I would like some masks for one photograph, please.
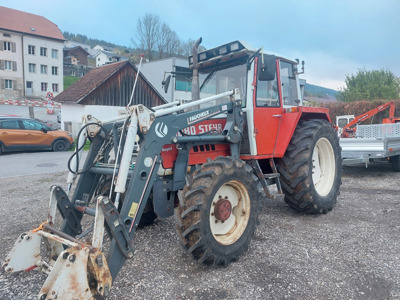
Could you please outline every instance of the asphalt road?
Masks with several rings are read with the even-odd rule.
[[[11,152],[0,154],[0,178],[41,174],[45,174],[63,171],[68,171],[67,163],[73,152],[71,151],[61,152],[44,151],[40,152],[21,152],[15,153]],[[87,152],[83,152],[82,156],[82,160],[85,159]]]
[[[340,197],[334,210],[325,215],[307,215],[294,212],[284,202],[264,200],[259,216],[259,223],[248,251],[235,262],[224,268],[205,267],[195,262],[180,246],[173,218],[158,220],[152,225],[138,231],[134,241],[135,253],[133,260],[128,260],[114,282],[110,299],[291,299],[357,299],[361,300],[400,299],[400,173],[393,172],[388,166],[372,166],[368,169],[352,167],[344,168]],[[65,187],[66,171],[57,173],[1,178],[0,183],[0,241],[0,261],[4,261],[5,257],[19,234],[37,226],[46,219],[49,188],[53,183]],[[47,276],[34,271],[17,274],[7,274],[0,272],[0,299],[35,299]]]

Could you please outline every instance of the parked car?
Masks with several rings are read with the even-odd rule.
[[[56,130],[38,120],[20,117],[0,115],[0,153],[10,151],[48,150],[59,151],[66,151],[73,145],[73,139],[71,134],[62,130]]]

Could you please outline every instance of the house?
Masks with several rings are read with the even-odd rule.
[[[59,28],[53,23],[44,17],[0,6],[0,76],[1,80],[0,91],[0,99],[20,99],[24,97],[37,97],[42,98],[46,97],[47,93],[51,92],[55,95],[63,91],[63,62],[62,51],[64,38]]]
[[[96,46],[92,48],[95,50],[97,51],[95,52],[104,51],[109,52],[113,52],[113,49],[104,47],[105,46],[97,45]]]
[[[74,41],[69,40],[64,42],[64,48],[72,48],[80,46],[81,47],[86,51],[89,53],[89,57],[94,57],[94,55],[99,51],[92,48],[88,45],[83,43],[81,43]]]
[[[145,63],[141,66],[141,71],[155,87],[160,94],[169,102],[177,100],[191,100],[191,89],[192,71],[189,67],[188,60],[184,58],[172,57]],[[168,91],[165,92],[162,82],[166,79],[168,75],[171,75],[171,82],[170,80]]]
[[[92,69],[84,76],[63,92],[54,98],[54,101],[61,102],[61,114],[62,128],[76,135],[80,128],[82,123],[81,117],[84,115],[90,114],[100,120],[104,120],[116,117],[126,112],[126,107],[129,103],[135,79],[137,75],[137,68],[129,61],[123,61],[106,65]],[[164,99],[150,83],[141,72],[140,72],[133,97],[133,104],[142,104],[147,107],[151,107],[167,103]]]
[[[100,51],[94,56],[95,58],[97,67],[100,66],[116,62],[128,60],[128,58],[124,56],[110,52],[104,51]]]
[[[76,76],[81,77],[85,75],[89,71],[88,60],[89,52],[80,46],[71,47],[71,48],[63,47],[64,65],[64,76]]]

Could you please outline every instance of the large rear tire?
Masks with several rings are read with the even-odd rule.
[[[254,175],[251,167],[241,160],[230,157],[218,157],[214,161],[210,160],[193,173],[183,190],[179,195],[179,205],[175,211],[175,217],[177,221],[177,230],[184,247],[198,262],[225,266],[234,261],[246,250],[254,233],[258,215],[259,205],[259,200],[262,195],[257,188],[258,179]]]
[[[329,122],[324,120],[307,120],[299,123],[294,133],[289,145],[283,158],[278,160],[277,167],[281,177],[282,188],[285,194],[285,202],[292,208],[299,211],[313,214],[326,213],[332,209],[336,203],[341,183],[342,163],[341,154],[341,150],[337,133]]]

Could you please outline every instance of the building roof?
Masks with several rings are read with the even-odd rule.
[[[96,55],[95,53],[95,57],[96,57],[102,53],[106,55],[108,57],[117,57],[123,59],[127,59],[129,58],[122,55],[111,52],[106,51],[102,51],[100,50]]]
[[[101,85],[114,74],[127,65],[134,69],[137,74],[137,68],[129,61],[122,61],[114,63],[105,65],[95,68],[90,71],[71,86],[55,97],[53,101],[61,102],[80,103],[83,99],[89,95],[97,88]],[[144,76],[141,72],[139,77],[145,82],[162,101],[163,103],[167,102],[164,99]]]
[[[58,26],[47,19],[41,16],[5,7],[0,6],[0,29],[3,29],[16,32],[23,33],[31,35],[43,37],[60,40],[64,41],[65,40]]]
[[[86,54],[86,55],[90,55],[91,54],[82,47],[80,46],[75,46],[73,47],[64,47],[63,50],[65,52],[75,50],[80,50]]]

